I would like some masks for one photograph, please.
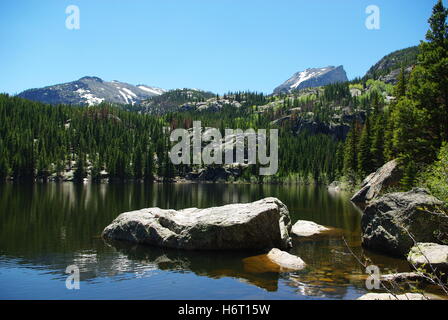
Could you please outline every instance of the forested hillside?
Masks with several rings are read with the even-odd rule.
[[[191,127],[193,120],[201,120],[204,126],[213,126],[221,129],[230,128],[270,128],[271,117],[256,111],[256,107],[224,107],[219,113],[210,110],[169,113],[161,117],[122,110],[106,104],[88,108],[59,105],[55,106],[46,105],[0,94],[0,175],[3,180],[8,177],[17,180],[41,180],[69,178],[79,182],[89,175],[94,181],[106,176],[113,180],[142,179],[151,180],[155,177],[161,180],[170,180],[177,176],[182,176],[196,168],[188,166],[173,166],[167,154],[171,147],[168,133],[163,128]],[[280,171],[274,179],[282,180],[294,173],[303,178],[311,177],[329,180],[335,177],[334,158],[337,141],[327,135],[320,134],[316,135],[302,132],[298,138],[289,128],[280,133],[280,150],[289,151],[280,156]],[[255,168],[248,167],[239,179],[250,182]],[[244,94],[246,101],[251,97],[257,101],[261,97],[257,94]]]
[[[417,62],[417,57],[419,53],[419,46],[414,46],[408,48],[399,50],[387,55],[383,58],[377,63],[369,69],[364,78],[367,79],[384,80],[388,80],[392,82],[396,82],[396,76],[399,70],[403,67],[406,69],[414,66]]]
[[[398,159],[405,172],[400,188],[407,189],[416,185],[427,186],[441,197],[447,199],[448,155],[448,28],[446,23],[447,11],[440,1],[434,9],[426,39],[420,46],[395,52],[383,59],[371,69],[366,77],[349,82],[332,84],[324,87],[304,89],[285,94],[269,95],[253,92],[233,92],[221,96],[208,92],[190,89],[172,90],[150,99],[140,105],[114,106],[104,103],[90,108],[61,105],[52,106],[0,94],[0,179],[23,180],[70,180],[81,181],[88,176],[94,181],[108,178],[112,181],[133,179],[170,181],[200,170],[202,166],[172,166],[168,155],[171,145],[167,128],[191,128],[193,121],[201,121],[203,127],[217,127],[223,132],[225,128],[259,129],[278,128],[280,137],[279,170],[275,176],[262,179],[256,166],[241,166],[239,175],[232,177],[232,181],[273,182],[328,183],[339,178],[353,187],[369,174],[391,159]],[[395,86],[377,79],[398,67],[400,71]]]
[[[440,0],[433,10],[433,14],[429,20],[430,28],[426,35],[426,42],[421,42],[417,63],[409,76],[405,73],[403,65],[394,91],[395,101],[389,106],[371,106],[365,124],[356,123],[352,127],[344,147],[344,176],[352,181],[363,177],[386,161],[398,158],[404,171],[404,176],[401,182],[401,189],[407,189],[416,185],[426,186],[443,199],[448,200],[446,190],[448,190],[448,29],[446,21],[448,12]]]

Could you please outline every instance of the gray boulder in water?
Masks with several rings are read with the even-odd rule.
[[[108,226],[104,230],[102,234],[103,238],[113,240],[120,240],[162,247],[192,250],[226,250],[278,248],[285,249],[291,247],[291,239],[289,233],[291,229],[291,223],[288,209],[281,201],[275,198],[266,198],[255,202],[243,204],[233,204],[203,209],[191,208],[177,211],[157,208],[150,208],[121,214]]]
[[[421,268],[425,269],[430,272],[438,272],[446,274],[448,271],[448,245],[442,245],[434,243],[417,243],[411,250],[408,255],[407,259],[411,265],[417,268]]]
[[[304,269],[306,266],[305,262],[300,258],[289,253],[276,248],[272,248],[267,255],[267,258],[274,263],[280,267],[280,271],[296,271]]]
[[[448,240],[448,216],[443,210],[443,202],[432,196],[425,189],[415,188],[409,192],[389,193],[373,201],[365,209],[361,220],[362,240],[364,247],[377,251],[397,256],[405,256],[414,244],[414,242],[426,242],[441,243]]]

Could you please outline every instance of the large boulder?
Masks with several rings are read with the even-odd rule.
[[[377,251],[397,256],[405,256],[414,244],[414,241],[419,242],[425,242],[442,243],[448,239],[448,216],[442,209],[443,202],[430,195],[425,189],[416,188],[408,192],[387,194],[382,197],[375,200],[365,208],[361,221],[362,237],[362,242],[365,247]]]
[[[448,272],[448,245],[442,245],[434,243],[418,243],[413,247],[412,247],[408,255],[407,259],[412,266],[418,268],[423,268],[430,272],[443,273]]]
[[[266,198],[255,202],[243,204],[233,204],[217,207],[202,209],[193,208],[176,211],[157,208],[150,208],[121,214],[108,226],[104,230],[102,234],[104,239],[119,240],[162,247],[175,248],[191,250],[227,250],[250,249],[263,249],[275,247],[285,249],[291,247],[291,239],[289,233],[291,229],[291,223],[288,209],[281,201],[275,198]]]
[[[351,199],[352,202],[359,204],[365,204],[379,196],[384,189],[395,185],[399,182],[402,176],[402,173],[398,165],[398,160],[392,160],[384,165],[375,172],[369,175],[363,182],[361,188]]]

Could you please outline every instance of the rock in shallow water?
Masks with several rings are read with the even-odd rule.
[[[321,233],[330,230],[329,228],[323,226],[311,221],[302,220],[298,220],[292,227],[292,228],[291,232],[295,235],[301,237],[306,237]]]
[[[433,242],[437,243],[448,240],[448,215],[440,209],[444,203],[430,195],[427,191],[423,189],[416,188],[408,192],[394,193],[387,194],[382,197],[375,200],[364,210],[361,223],[363,245],[372,250],[403,257],[408,254],[409,251],[414,244],[414,240],[418,242]]]
[[[290,254],[284,251],[274,248],[269,251],[269,253],[250,257],[243,259],[244,270],[250,273],[276,273],[285,272],[296,271],[304,269],[306,265],[301,258]]]
[[[284,251],[282,251],[276,248],[272,249],[271,249],[267,255],[269,259],[280,267],[281,271],[296,271],[304,269],[306,266],[305,262],[300,258],[296,256],[290,254]]]
[[[288,209],[281,201],[275,198],[266,198],[255,202],[244,204],[233,204],[217,207],[203,209],[191,208],[177,211],[157,208],[150,208],[121,214],[108,226],[104,230],[102,234],[104,239],[119,240],[162,247],[192,250],[226,250],[263,249],[275,247],[285,249],[291,247],[291,239],[289,233],[291,229],[291,223]]]
[[[434,271],[443,273],[448,272],[448,245],[441,245],[433,243],[417,243],[410,251],[407,258],[411,265],[418,268],[422,267],[426,269],[427,271],[432,272]]]

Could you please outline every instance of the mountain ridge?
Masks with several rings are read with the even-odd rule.
[[[29,89],[18,94],[17,96],[31,100],[55,105],[56,104],[87,105],[96,105],[102,102],[106,102],[121,104],[129,104],[133,105],[149,98],[166,92],[165,89],[140,84],[135,86],[131,84],[115,80],[111,81],[107,81],[95,76],[86,76],[74,81],[37,88]]]

